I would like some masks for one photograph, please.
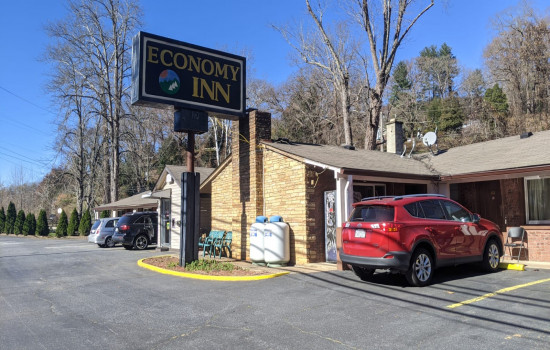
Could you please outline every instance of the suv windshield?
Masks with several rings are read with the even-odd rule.
[[[361,206],[357,206],[353,211],[351,216],[350,221],[377,222],[386,222],[394,220],[394,206],[368,205],[363,205]]]

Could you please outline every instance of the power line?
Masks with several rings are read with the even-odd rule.
[[[38,105],[27,99],[18,95],[11,91],[1,86],[0,85],[0,89],[1,89],[10,94],[28,103],[29,104],[34,106],[45,111],[54,115],[56,115],[57,114],[43,107]]]
[[[22,122],[10,119],[9,119],[6,117],[0,117],[0,119],[9,123],[15,124],[19,124],[19,125],[38,132],[45,135],[51,135],[51,133],[49,133],[43,130],[33,127]]]

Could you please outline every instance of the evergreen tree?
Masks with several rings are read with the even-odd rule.
[[[4,230],[4,229],[6,218],[4,207],[1,207],[0,212],[0,232],[1,234]]]
[[[64,210],[62,210],[58,223],[56,230],[56,236],[58,237],[62,237],[67,235],[68,221],[67,216]]]
[[[393,76],[394,83],[392,87],[390,98],[390,103],[395,104],[399,100],[399,96],[402,92],[410,89],[412,85],[411,81],[408,78],[408,69],[406,64],[404,61],[400,61],[394,69]]]
[[[80,220],[76,207],[72,212],[70,218],[67,230],[67,234],[71,236],[76,234],[74,233],[78,231]]]
[[[42,210],[40,210],[38,219],[36,227],[36,234],[42,236],[47,236],[49,235],[49,231],[46,212],[43,208]]]
[[[100,213],[100,218],[109,218],[110,216],[110,212],[109,210],[105,210]]]
[[[18,212],[14,225],[14,232],[16,235],[23,234],[23,225],[25,221],[25,214],[23,210],[22,209]]]
[[[32,235],[36,235],[36,232],[37,224],[35,215],[32,213],[30,214],[29,215],[30,219],[29,220],[29,234]]]
[[[83,214],[80,223],[79,227],[79,231],[80,235],[85,236],[87,236],[89,233],[92,225],[91,220],[91,216],[89,210],[87,209]]]
[[[6,234],[13,234],[14,232],[14,226],[17,214],[15,206],[13,202],[10,202],[8,206],[4,230]]]
[[[505,94],[498,84],[496,84],[491,88],[487,89],[485,93],[484,99],[490,106],[493,111],[497,114],[501,115],[505,115],[508,111],[509,106],[507,102],[507,98]]]
[[[25,237],[26,236],[29,234],[34,234],[34,230],[31,231],[33,214],[31,213],[30,213],[26,216],[22,229],[22,233]]]

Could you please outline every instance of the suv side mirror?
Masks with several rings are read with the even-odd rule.
[[[476,224],[479,223],[481,218],[479,214],[473,214],[472,217],[473,215],[473,220],[472,222]]]

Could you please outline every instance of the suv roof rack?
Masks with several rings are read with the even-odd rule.
[[[395,198],[395,196],[375,196],[371,197],[367,197],[360,200],[362,201],[373,200],[389,198]]]
[[[396,196],[395,195],[394,200],[398,200],[406,198],[423,197],[437,197],[448,198],[444,195],[440,194],[413,194],[409,195],[406,195]]]

